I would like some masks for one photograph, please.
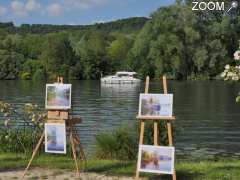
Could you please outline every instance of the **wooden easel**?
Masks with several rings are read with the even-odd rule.
[[[159,146],[159,128],[158,123],[162,120],[168,121],[167,122],[167,129],[169,146],[173,146],[172,127],[171,121],[176,119],[175,116],[169,117],[159,117],[155,118],[151,117],[145,117],[144,115],[144,118],[140,116],[136,116],[138,117],[136,118],[140,120],[140,132],[139,141],[139,145],[142,145],[143,143],[144,137],[145,121],[154,121],[154,128],[153,126],[154,132],[154,146]],[[163,86],[164,94],[166,94],[168,93],[167,88],[167,81],[166,76],[163,76]],[[149,90],[149,76],[147,76],[146,80],[145,89],[145,93],[147,94]],[[137,167],[135,179],[138,180],[139,180],[139,174],[138,167]],[[174,169],[174,173],[172,175],[172,180],[176,180],[176,172]]]
[[[78,164],[77,154],[76,150],[78,144],[79,147],[79,158],[85,161],[86,161],[86,157],[82,146],[80,141],[80,137],[77,134],[73,133],[73,132],[75,125],[82,122],[81,118],[73,118],[70,116],[69,115],[69,111],[67,110],[49,110],[47,115],[48,115],[47,123],[65,123],[66,125],[67,136],[68,134],[70,138],[71,147],[73,156],[75,162],[76,170],[76,175],[79,179],[80,177],[79,167]],[[22,174],[21,180],[23,180],[31,164],[41,145],[44,139],[45,133],[44,129],[43,132],[34,150],[33,151],[31,158],[27,166],[24,171],[23,176]],[[63,84],[63,77],[58,77],[57,82]]]

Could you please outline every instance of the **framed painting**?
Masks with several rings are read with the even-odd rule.
[[[46,109],[71,109],[71,84],[47,84],[46,87],[46,96],[45,105]]]
[[[144,117],[144,116],[151,117],[172,117],[173,107],[173,94],[140,94],[139,105],[139,111],[138,115]]]
[[[66,130],[65,123],[45,123],[45,152],[50,153],[55,153],[66,154]]]
[[[139,147],[138,164],[138,171],[143,172],[155,173],[164,174],[173,174],[174,172],[174,161],[175,149],[174,147],[162,146],[141,145],[140,145]]]

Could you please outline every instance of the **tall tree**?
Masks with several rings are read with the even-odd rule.
[[[40,57],[43,63],[45,69],[49,78],[56,78],[56,76],[61,75],[67,77],[68,77],[69,73],[69,67],[73,66],[75,62],[73,61],[75,60],[73,48],[71,47],[70,42],[66,33],[60,33],[56,34],[49,34],[46,42],[45,47]]]
[[[113,41],[111,43],[107,50],[107,53],[110,60],[111,58],[111,66],[113,67],[113,71],[117,71],[121,70],[128,69],[128,66],[126,61],[127,59],[128,53],[132,45],[133,40],[125,35],[119,34],[121,35],[117,35],[116,39]]]
[[[100,77],[103,72],[104,74],[107,70],[109,63],[107,60],[106,55],[106,44],[105,35],[101,33],[95,31],[91,31],[91,32],[86,33],[77,44],[75,48],[76,54],[80,57],[82,73],[83,78],[88,79],[95,79]]]

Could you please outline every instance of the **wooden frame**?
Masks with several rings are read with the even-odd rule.
[[[153,121],[154,123],[153,132],[154,130],[154,138],[153,136],[154,142],[154,146],[159,146],[159,123],[162,119],[163,120],[167,122],[167,129],[169,146],[173,146],[172,127],[172,126],[171,122],[177,118],[175,116],[169,117],[155,117],[155,118],[150,116],[148,117],[137,116],[136,118],[139,119],[140,123],[140,130],[139,141],[139,145],[143,145],[144,141],[145,122],[149,121]],[[166,76],[163,76],[163,88],[164,94],[166,94],[168,93],[167,88],[167,81]],[[145,93],[148,93],[149,91],[149,81],[150,79],[148,75],[146,78],[145,89]],[[136,169],[136,174],[135,179],[138,180],[139,180],[139,175],[138,166]],[[176,172],[174,169],[172,176],[172,180],[176,180]]]
[[[135,118],[142,120],[140,119],[149,120],[160,120],[158,119],[165,120],[176,120],[176,117],[175,116],[169,117],[160,116],[156,117],[148,116],[138,116]]]
[[[69,130],[65,133],[69,135],[72,151],[73,157],[75,162],[76,170],[76,175],[79,179],[80,178],[80,174],[78,162],[77,152],[76,151],[78,145],[79,149],[79,158],[84,160],[85,161],[86,161],[86,157],[82,146],[81,144],[80,137],[77,135],[73,133],[73,132],[75,125],[82,122],[81,118],[71,118],[73,117],[69,116],[69,112],[68,110],[64,110],[60,109],[62,110],[49,110],[48,112],[48,116],[47,123],[58,123],[60,124],[65,123],[66,126],[67,127],[65,128]],[[40,147],[43,142],[45,134],[45,130],[44,130],[34,150],[33,151],[31,158],[28,163],[28,164],[23,173],[20,179],[23,180],[30,166]],[[63,83],[63,77],[58,77],[57,82],[58,83]]]

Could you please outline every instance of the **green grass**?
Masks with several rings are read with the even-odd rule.
[[[178,160],[176,164],[177,178],[179,180],[240,180],[240,160],[227,158],[228,159],[210,160],[205,160],[197,162],[182,160]],[[102,173],[111,175],[134,176],[135,170],[136,162],[132,161],[105,160],[104,160],[89,159],[86,163],[80,163],[81,169],[86,172],[91,172]],[[74,161],[69,157],[62,155],[49,155],[43,154],[35,158],[32,164],[32,167],[40,167],[54,169],[59,169],[59,172],[64,173],[62,170],[67,169],[74,170]],[[25,157],[19,153],[18,155],[9,153],[7,154],[0,154],[0,171],[17,169],[25,167],[30,157]],[[148,178],[152,180],[159,179],[159,176],[152,174],[141,174],[141,176],[150,177]],[[161,179],[171,179],[171,176],[161,176]]]

